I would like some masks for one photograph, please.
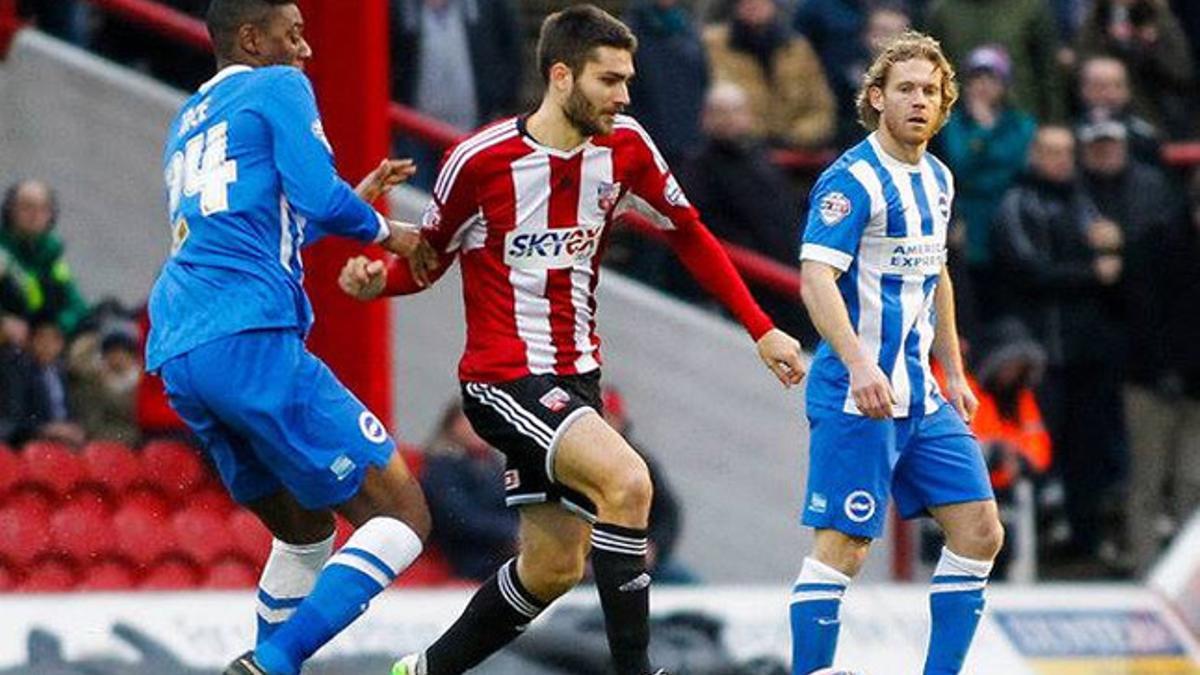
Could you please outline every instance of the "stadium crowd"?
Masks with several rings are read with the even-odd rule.
[[[1200,173],[1163,162],[1163,145],[1197,135],[1196,65],[1200,56],[1200,3],[1183,0],[726,0],[616,0],[602,4],[624,16],[640,40],[630,112],[648,129],[717,236],[794,266],[811,175],[780,164],[778,150],[825,152],[855,144],[865,133],[855,124],[854,100],[864,69],[887,39],[913,26],[938,37],[957,66],[962,98],[932,148],[953,169],[957,187],[951,246],[961,329],[984,407],[975,422],[1001,500],[1022,480],[1032,481],[1038,495],[1040,556],[1049,572],[1069,576],[1142,574],[1200,498],[1200,326],[1189,315],[1200,303]],[[0,444],[49,439],[79,446],[95,438],[137,445],[147,429],[171,428],[136,414],[141,370],[136,317],[111,302],[89,307],[76,288],[53,227],[58,215],[51,186],[22,180],[5,193],[0,246]],[[394,98],[464,130],[529,107],[530,80],[525,67],[535,20],[563,3],[496,0],[392,0]],[[22,0],[21,6],[43,29],[180,86],[191,89],[211,75],[211,60],[130,32],[138,29],[73,0]],[[465,481],[461,495],[479,491],[497,469],[451,408],[425,462],[427,482]],[[618,235],[609,264],[692,302],[702,297],[662,247]],[[449,529],[438,532],[456,573],[479,579],[508,554],[511,538],[498,537],[494,554],[472,548],[471,559],[456,560],[454,536],[473,536]],[[780,325],[813,339],[798,300],[755,289]],[[397,151],[419,160],[418,186],[431,184],[439,150],[398,138]],[[167,0],[165,4],[199,16],[206,0]],[[493,534],[511,532],[511,515],[496,513]]]

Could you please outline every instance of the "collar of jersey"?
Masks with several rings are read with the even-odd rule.
[[[912,164],[903,161],[889,154],[882,146],[878,140],[877,136],[878,132],[873,132],[867,137],[875,153],[883,165],[888,168],[911,173],[919,172],[921,168],[920,162]]]
[[[517,127],[520,134],[525,143],[534,149],[548,154],[561,159],[570,159],[591,145],[592,137],[587,137],[578,145],[570,150],[562,150],[550,146],[544,145],[536,140],[527,130],[527,116],[522,116],[517,118]]]
[[[234,64],[225,67],[217,73],[212,78],[201,85],[198,91],[201,93],[206,93],[213,87],[220,82],[234,75],[253,70],[251,67],[243,64]]]

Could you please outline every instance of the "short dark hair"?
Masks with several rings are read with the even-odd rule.
[[[554,64],[562,62],[575,74],[580,73],[588,60],[592,58],[594,50],[600,47],[610,47],[635,52],[637,48],[637,39],[626,25],[605,11],[591,4],[580,4],[550,15],[543,22],[538,40],[537,51],[539,68],[544,81],[548,83],[550,70]]]
[[[297,3],[298,0],[212,0],[206,14],[206,25],[217,56],[229,56],[235,48],[238,32],[242,26],[248,24],[261,24],[269,11],[273,8]]]

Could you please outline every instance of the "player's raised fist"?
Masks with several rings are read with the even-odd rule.
[[[387,278],[387,272],[385,263],[378,260],[372,260],[364,256],[357,256],[347,261],[340,272],[338,282],[341,289],[350,296],[360,300],[370,300],[379,296],[383,291]]]

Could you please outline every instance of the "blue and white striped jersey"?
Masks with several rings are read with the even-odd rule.
[[[811,193],[809,214],[800,259],[824,262],[841,271],[837,284],[864,349],[875,356],[883,373],[889,376],[897,401],[893,413],[897,417],[934,412],[942,401],[928,364],[935,329],[934,290],[946,260],[946,238],[954,191],[952,176],[945,164],[926,152],[917,165],[907,164],[885,153],[874,134],[846,152],[820,176]],[[810,409],[861,414],[849,392],[849,373],[830,345],[822,340],[808,376],[807,403]]]
[[[368,241],[379,241],[388,234],[387,221],[337,175],[309,80],[297,68],[282,66],[255,68],[232,66],[225,68],[190,97],[171,124],[163,156],[172,239],[171,254],[153,288],[149,303],[151,327],[147,348],[147,367],[154,371],[167,360],[217,338],[253,329],[280,328],[306,332],[313,321],[312,309],[302,285],[303,269],[300,248],[327,233]]]

